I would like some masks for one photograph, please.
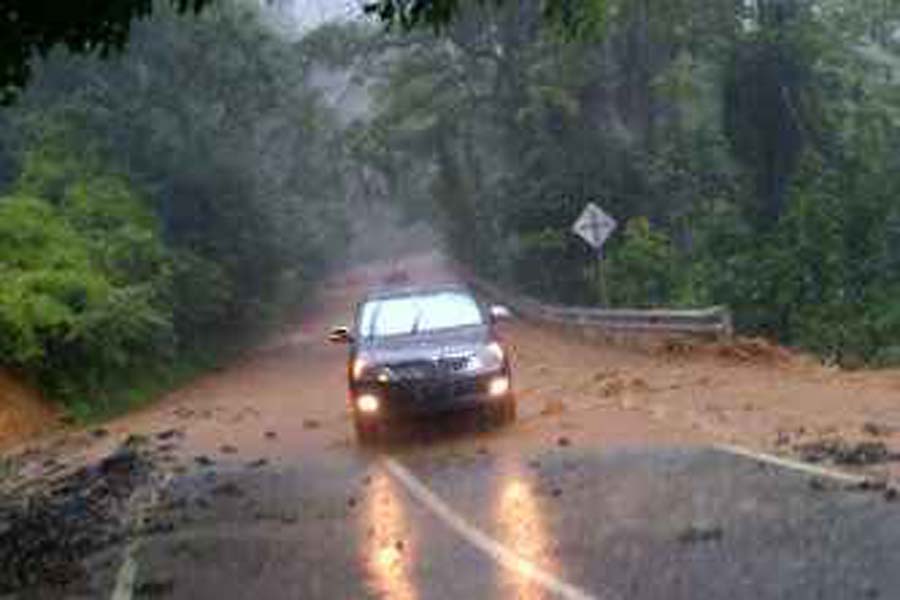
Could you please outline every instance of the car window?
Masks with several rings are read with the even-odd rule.
[[[484,324],[482,314],[475,300],[469,295],[457,292],[442,292],[431,294],[383,299],[367,302],[363,307],[360,314],[359,330],[363,337],[380,337],[434,331],[452,328]]]

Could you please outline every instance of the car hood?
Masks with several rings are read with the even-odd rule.
[[[488,327],[471,327],[467,328],[433,333],[425,333],[372,340],[363,340],[358,346],[358,355],[364,358],[372,364],[387,365],[423,360],[428,361],[474,353],[490,341]]]

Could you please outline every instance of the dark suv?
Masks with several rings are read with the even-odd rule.
[[[381,429],[391,420],[439,414],[466,409],[482,410],[496,425],[515,421],[516,405],[512,391],[509,359],[495,332],[495,321],[509,317],[509,311],[500,305],[485,309],[466,288],[459,286],[432,286],[371,293],[359,304],[353,328],[337,327],[330,333],[329,340],[350,344],[348,367],[349,397],[358,439],[364,443],[375,441]]]

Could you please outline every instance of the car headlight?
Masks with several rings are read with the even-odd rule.
[[[357,407],[360,412],[368,414],[377,413],[380,407],[380,402],[377,396],[370,394],[363,394],[356,399]]]
[[[491,397],[498,397],[506,395],[510,389],[510,379],[506,376],[496,376],[490,382],[488,388],[488,392]]]
[[[352,376],[354,380],[360,380],[366,372],[370,364],[364,358],[358,357],[353,361],[351,370]]]
[[[477,371],[494,371],[502,368],[504,361],[504,351],[500,344],[496,342],[491,342],[482,348],[474,355],[469,359],[466,370],[472,372]]]

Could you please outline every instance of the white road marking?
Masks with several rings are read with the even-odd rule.
[[[130,600],[132,597],[137,571],[137,565],[135,557],[140,548],[140,540],[137,539],[130,542],[126,548],[123,559],[116,577],[116,584],[110,600]]]
[[[138,534],[128,544],[125,549],[120,567],[117,573],[115,585],[110,600],[132,600],[138,568],[136,557],[142,545],[142,538]],[[132,515],[135,522],[141,523],[146,513],[154,507],[158,501],[157,488],[151,479],[147,489],[148,496],[147,501],[141,504],[138,491],[132,497],[131,502],[139,505],[132,510]],[[166,474],[161,480],[158,486],[165,487],[171,479],[171,475]]]
[[[522,557],[467,522],[407,469],[394,459],[386,458],[384,464],[389,473],[405,487],[408,492],[448,526],[455,531],[470,544],[483,552],[499,564],[533,581],[559,597],[568,600],[599,600],[596,596],[561,580]],[[610,598],[611,594],[606,594],[603,598]]]
[[[712,447],[720,451],[754,460],[760,462],[775,465],[783,468],[857,485],[867,481],[867,477],[832,469],[760,452],[734,445],[724,444],[718,444]]]

